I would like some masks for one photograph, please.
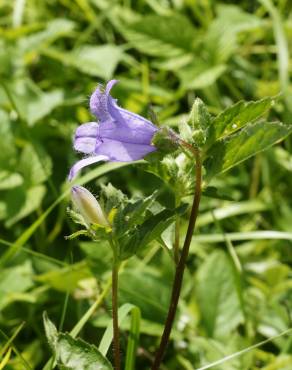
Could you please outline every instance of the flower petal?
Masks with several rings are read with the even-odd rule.
[[[103,155],[96,155],[98,156],[93,156],[85,158],[75,163],[71,169],[68,177],[68,180],[71,181],[75,178],[78,172],[83,168],[97,162],[104,161],[108,161],[109,159],[107,156]]]
[[[110,118],[110,114],[108,110],[109,103],[110,104],[114,104],[114,100],[110,95],[110,91],[114,85],[115,84],[117,83],[117,80],[112,80],[107,83],[107,85],[105,91],[102,90],[101,86],[98,86],[91,96],[90,101],[90,109],[93,114],[101,121],[102,121],[106,120]]]
[[[79,126],[76,130],[74,140],[74,148],[75,150],[86,154],[90,154],[94,153],[95,149],[99,144],[100,146],[101,141],[99,137],[99,125],[95,122],[90,122]]]
[[[140,144],[150,145],[152,138],[154,134],[158,129],[140,119],[140,115],[136,117],[129,117],[127,121],[123,119],[118,122],[115,120],[108,120],[100,123],[99,130],[99,134],[102,140],[106,138],[109,139],[127,143]]]
[[[94,122],[91,122],[83,124],[76,129],[75,134],[75,138],[84,137],[97,137],[98,135],[99,126],[98,123]]]
[[[148,154],[156,150],[154,146],[150,145],[136,144],[132,143],[128,143],[107,139],[103,139],[103,143],[97,148],[95,152],[96,154],[108,157],[110,161],[119,161],[123,162],[134,161],[141,159]]]
[[[95,149],[97,146],[97,140],[96,138],[88,137],[81,137],[74,140],[74,148],[75,150],[83,153],[88,154],[94,153]]]

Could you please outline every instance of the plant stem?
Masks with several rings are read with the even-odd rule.
[[[113,350],[114,362],[115,370],[121,370],[120,347],[119,335],[118,312],[118,274],[120,265],[118,259],[116,246],[114,244],[112,240],[110,243],[112,247],[113,255],[112,279],[112,308],[113,330]]]
[[[120,370],[121,369],[120,358],[120,349],[119,336],[118,315],[118,277],[119,265],[115,262],[113,267],[112,274],[112,305],[113,327],[113,351],[115,367],[116,370]]]
[[[175,226],[175,238],[173,247],[174,255],[174,260],[176,265],[178,264],[180,255],[179,249],[180,247],[180,220],[179,216],[176,217]],[[180,198],[176,196],[175,204],[175,208],[179,206],[180,199],[177,198]]]
[[[194,154],[196,163],[195,168],[196,174],[195,172],[196,179],[194,195],[192,207],[187,231],[181,255],[177,265],[172,290],[171,299],[167,316],[164,327],[164,330],[161,338],[160,345],[157,351],[151,370],[158,370],[162,361],[165,351],[167,347],[177,308],[182,285],[183,277],[187,258],[198,213],[199,206],[201,195],[202,171],[202,166],[200,154],[198,149],[183,141],[180,143]]]

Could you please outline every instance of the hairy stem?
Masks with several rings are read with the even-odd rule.
[[[176,217],[175,226],[175,235],[173,247],[174,260],[176,265],[177,265],[179,261],[180,251],[179,252],[180,244],[180,220],[179,216]],[[180,202],[180,197],[176,196],[175,203],[175,207],[178,207]]]
[[[120,349],[119,335],[118,316],[118,279],[119,265],[115,260],[114,263],[112,271],[112,307],[113,329],[113,354],[114,358],[115,370],[121,370]]]
[[[193,202],[188,227],[181,255],[176,267],[175,275],[172,290],[171,299],[163,333],[161,338],[160,345],[158,349],[151,369],[154,370],[158,370],[162,361],[165,352],[168,344],[170,335],[174,321],[177,308],[182,285],[183,277],[186,263],[197,217],[201,195],[202,171],[202,167],[200,153],[198,149],[183,141],[180,143],[194,154],[196,163],[195,170],[196,181]]]

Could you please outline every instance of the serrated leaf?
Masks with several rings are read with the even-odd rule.
[[[124,208],[116,210],[118,211],[114,219],[114,232],[118,235],[122,235],[129,230],[134,226],[140,224],[143,220],[144,215],[147,209],[154,201],[158,194],[158,191],[156,191],[151,195],[144,199],[140,199],[136,201],[127,203]]]
[[[108,185],[101,185],[102,190],[101,193],[101,197],[104,204],[104,209],[107,214],[113,209],[120,208],[123,203],[127,200],[127,197],[120,190],[116,188],[110,183],[106,184]]]
[[[203,322],[209,336],[214,337],[221,337],[230,334],[233,329],[243,321],[243,314],[240,307],[240,301],[237,293],[236,280],[231,262],[224,252],[220,251],[216,251],[209,255],[199,269],[197,275],[196,292],[197,298],[197,302],[200,308]]]
[[[160,236],[163,231],[173,222],[178,214],[182,214],[186,211],[186,206],[184,205],[180,207],[173,210],[165,209],[158,213],[150,217],[135,229],[135,231],[125,238],[120,240],[121,241],[120,246],[121,259],[125,259],[139,252],[144,248],[151,242]]]
[[[246,125],[254,122],[264,115],[275,103],[275,97],[268,97],[258,101],[244,102],[246,101],[240,101],[237,103],[226,109],[211,121],[211,131],[214,131],[213,135],[213,141],[220,139],[229,135],[237,131],[242,128]]]
[[[59,333],[58,338],[56,349],[56,360],[59,365],[68,370],[113,370],[113,368],[109,361],[102,355],[94,345],[91,345],[80,339],[74,339],[68,334]]]
[[[187,18],[181,15],[173,14],[174,15],[162,17],[157,15],[149,15],[134,23],[121,29],[121,31],[128,41],[136,48],[140,51],[145,54],[170,58],[180,56],[189,52],[193,49],[194,42],[196,38],[196,30]]]
[[[213,177],[218,174],[228,170],[259,152],[268,148],[280,140],[283,139],[292,132],[292,125],[288,126],[277,122],[259,122],[247,126],[239,132],[225,139],[219,141],[214,144],[206,154],[207,159],[205,162],[206,172],[206,181],[208,182]]]
[[[58,337],[58,333],[56,328],[55,326],[49,318],[46,311],[44,312],[43,313],[43,321],[46,335],[47,339],[52,351],[55,352],[56,350]]]

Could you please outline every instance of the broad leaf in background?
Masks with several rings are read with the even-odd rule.
[[[0,275],[0,306],[1,310],[2,310],[11,303],[17,301],[21,301],[23,297],[23,293],[29,290],[34,286],[33,278],[33,270],[31,262],[28,260],[23,263],[24,264],[15,265],[11,267],[7,268],[1,270]]]
[[[15,142],[12,131],[12,126],[9,115],[4,111],[0,109],[0,148],[1,146],[0,155],[0,164],[2,171],[5,167],[5,169],[13,170],[16,162],[16,158],[17,154]],[[1,88],[0,93],[1,95]]]
[[[240,300],[237,291],[235,272],[231,261],[223,251],[216,251],[209,255],[200,267],[197,273],[197,282],[195,286],[197,299],[197,303],[200,309],[202,320],[206,329],[208,336],[218,338],[228,336],[237,326],[243,322],[243,315],[240,304]]]
[[[159,57],[171,58],[181,56],[189,53],[193,51],[193,47],[196,39],[196,30],[187,18],[182,15],[176,14],[169,16],[149,15],[136,22],[121,28],[121,32],[130,43],[134,47],[143,53],[146,54]]]
[[[105,80],[111,79],[119,63],[124,55],[123,49],[118,46],[110,44],[98,46],[88,45],[84,45],[70,52],[64,52],[52,47],[42,51],[45,55],[60,62],[66,67],[73,67],[85,74],[101,78]]]
[[[278,122],[259,122],[257,123],[248,125],[239,132],[217,142],[207,151],[205,165],[207,171],[206,176],[206,181],[208,181],[216,175],[226,171],[245,160],[251,157],[257,153],[270,147],[278,141],[283,139],[292,132],[292,127]]]
[[[3,170],[4,171],[0,171],[0,190],[5,190],[9,189],[22,185],[23,181],[23,177],[20,174],[7,171]]]
[[[23,54],[26,61],[30,60],[35,57],[35,54],[49,46],[53,42],[61,37],[68,36],[72,35],[72,31],[74,30],[74,22],[70,20],[66,19],[58,18],[60,19],[54,19],[48,22],[44,30],[25,37],[19,40],[19,48]]]
[[[223,64],[213,65],[209,65],[205,62],[201,61],[195,61],[186,67],[182,69],[177,73],[181,81],[182,87],[185,89],[202,89],[214,84],[219,77],[226,71],[227,66]]]
[[[164,279],[157,273],[139,263],[139,261],[136,261],[137,267],[133,269],[124,271],[120,274],[119,289],[119,296],[120,304],[131,302],[134,305],[140,308],[143,319],[158,323],[162,323],[166,316],[170,295],[170,288],[171,282]]]
[[[88,266],[86,262],[82,260],[82,262],[77,263],[58,269],[53,270],[42,274],[35,277],[35,280],[44,283],[54,289],[65,292],[72,292],[78,287],[78,282],[84,279],[88,278],[92,276]]]
[[[204,48],[209,54],[210,59],[218,63],[224,63],[234,54],[239,46],[239,41],[238,34],[241,32],[250,32],[259,29],[263,26],[263,21],[255,15],[244,11],[239,7],[234,5],[220,4],[216,8],[218,14],[216,18],[213,20],[204,36],[203,42],[205,47]]]
[[[85,45],[76,50],[71,53],[70,58],[72,58],[72,65],[78,69],[82,72],[93,76],[100,77],[106,80],[111,79],[117,66],[122,58],[123,54],[123,49],[117,46],[108,44],[108,45],[97,46]]]
[[[2,186],[5,190],[5,181],[8,182],[14,180],[12,186],[3,193],[1,201],[0,212],[0,219],[6,218],[7,219],[5,223],[6,227],[10,227],[17,222],[39,208],[46,193],[46,188],[42,183],[48,179],[52,171],[52,163],[51,159],[42,147],[34,148],[31,144],[27,144],[22,151],[17,168],[19,173],[10,174],[9,178],[3,177],[4,184]],[[0,178],[0,188],[2,183]]]
[[[37,185],[44,182],[51,176],[52,172],[52,163],[51,159],[41,146],[39,146],[36,148],[31,145],[32,144],[27,144],[24,148],[20,156],[19,171],[23,176],[27,185],[32,186]]]
[[[28,79],[19,79],[11,83],[7,84],[7,87],[10,91],[13,101],[16,106],[18,111],[20,114],[22,119],[26,121],[28,125],[32,126],[38,121],[50,114],[54,109],[62,104],[64,100],[63,93],[60,89],[56,89],[49,92],[43,92],[32,80]],[[10,105],[12,103],[9,101]]]
[[[8,192],[4,199],[6,206],[6,211],[5,216],[7,217],[7,221],[5,222],[5,226],[10,227],[14,224],[28,215],[37,209],[41,204],[46,192],[46,187],[43,185],[37,185],[26,189],[23,187],[17,187]]]

